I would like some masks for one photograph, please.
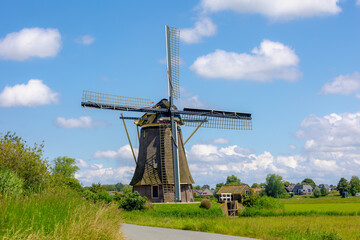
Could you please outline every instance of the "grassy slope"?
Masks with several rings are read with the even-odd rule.
[[[77,194],[71,193],[50,193],[14,200],[0,200],[0,238],[5,239],[123,239],[119,233],[120,221],[119,210],[114,206],[105,207],[98,204],[94,204],[81,198]]]
[[[215,205],[209,212],[203,209],[199,209],[197,204],[181,205],[175,205],[166,204],[162,205],[156,205],[154,209],[144,212],[123,212],[124,222],[145,225],[210,232],[258,238],[267,239],[360,239],[360,216],[320,216],[316,215],[302,216],[255,217],[228,218],[221,215],[221,211]],[[284,200],[285,208],[291,210],[295,205],[303,211],[310,211],[314,208],[322,208],[326,209],[329,205],[338,204],[337,211],[344,211],[350,210],[353,207],[358,210],[360,204],[360,200],[352,199],[342,199],[336,198],[333,203],[331,199],[302,199],[298,201],[292,199]]]

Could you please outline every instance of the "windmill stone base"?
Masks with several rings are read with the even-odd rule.
[[[173,195],[166,198],[164,197],[163,186],[159,185],[160,186],[143,185],[141,186],[133,186],[133,191],[135,191],[139,192],[141,196],[145,196],[149,199],[148,200],[154,203],[169,202],[174,202],[174,193],[171,194]],[[181,202],[194,202],[193,192],[192,185],[190,184],[181,184]],[[158,197],[154,196],[154,187],[158,187]]]

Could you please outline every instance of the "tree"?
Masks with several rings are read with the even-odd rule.
[[[75,174],[79,169],[78,165],[77,167],[76,165],[76,161],[74,158],[70,158],[65,156],[63,157],[58,157],[53,161],[54,163],[54,168],[53,166],[52,171],[54,174],[58,174],[64,177],[65,179],[70,178],[75,178]]]
[[[260,185],[257,183],[253,183],[251,187],[252,188],[260,188]]]
[[[309,185],[313,187],[314,189],[316,186],[315,182],[311,179],[310,178],[306,178],[300,183],[304,185]]]
[[[288,181],[284,181],[283,183],[285,187],[288,187],[290,184],[290,182]]]
[[[241,184],[241,180],[234,175],[229,176],[227,178],[226,185],[239,185]]]
[[[202,186],[202,188],[203,190],[208,189],[210,189],[210,186],[206,184]]]
[[[47,184],[49,179],[50,173],[48,169],[48,165],[47,161],[43,157],[43,149],[44,145],[35,143],[33,147],[28,146],[24,140],[14,134],[8,133],[4,136],[0,135],[0,169],[7,169],[17,174],[20,178],[24,180],[24,189],[30,191],[37,192],[43,189]]]
[[[340,195],[342,195],[344,191],[345,192],[349,192],[348,182],[345,178],[341,178],[337,186],[337,190],[339,191]]]
[[[216,187],[214,191],[214,195],[216,198],[217,194],[217,193],[219,190],[224,184],[225,183],[218,183],[217,182]]]
[[[266,180],[265,191],[266,195],[277,198],[282,196],[282,195],[286,194],[286,189],[285,191],[284,185],[282,181],[282,177],[278,175],[274,174],[268,174]]]
[[[320,189],[316,186],[313,192],[313,196],[316,198],[319,198],[321,194],[321,193]]]
[[[351,180],[350,181],[350,192],[352,196],[355,196],[357,192],[358,194],[360,191],[360,179],[356,176],[352,176]]]
[[[328,191],[325,187],[325,185],[323,185],[320,190],[321,194],[321,196],[327,196],[328,195]]]
[[[201,190],[201,187],[198,185],[196,185],[192,187],[194,188],[192,189],[197,190]]]

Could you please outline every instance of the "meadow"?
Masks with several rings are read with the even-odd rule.
[[[282,200],[286,209],[282,210],[272,211],[264,211],[264,216],[243,216],[232,218],[223,216],[218,203],[213,203],[212,209],[208,210],[199,208],[199,204],[157,204],[151,209],[146,211],[122,212],[123,221],[129,223],[143,225],[163,227],[199,231],[208,232],[265,239],[360,239],[360,198],[351,198],[347,199],[335,198],[322,198],[318,199],[308,198],[294,198]]]
[[[116,205],[104,205],[85,200],[76,193],[69,191],[61,191],[59,192],[51,192],[36,194],[32,196],[15,199],[4,199],[0,200],[0,238],[3,239],[123,239],[119,232],[120,224],[119,210]]]

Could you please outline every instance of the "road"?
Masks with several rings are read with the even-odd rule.
[[[210,233],[182,230],[163,228],[142,226],[130,224],[123,223],[121,229],[120,229],[122,233],[126,240],[255,240],[251,238],[238,237],[227,235]]]

